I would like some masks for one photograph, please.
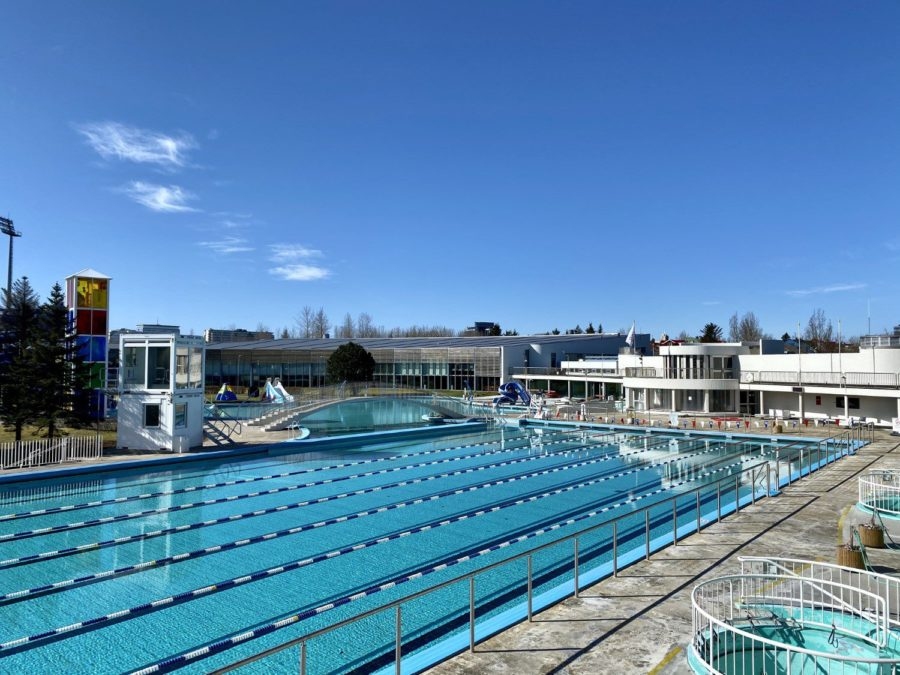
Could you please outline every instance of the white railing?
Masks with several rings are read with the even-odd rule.
[[[95,459],[102,457],[103,442],[102,435],[92,436],[71,436],[49,439],[39,439],[24,441],[15,441],[0,443],[0,469],[23,468]]]
[[[893,388],[900,387],[900,374],[894,373],[888,373],[846,372],[848,373],[805,371],[741,371],[741,383],[759,383],[801,385],[823,385],[841,387],[860,387],[858,386]]]
[[[885,625],[880,627],[884,631],[900,628],[900,577],[893,576],[850,568],[834,564],[789,558],[750,556],[740,556],[742,574],[758,574],[770,572],[774,569],[787,576],[816,580],[822,580],[848,586],[878,595],[885,603]],[[868,618],[869,607],[855,607],[854,611],[860,612]],[[843,602],[846,598],[837,601]]]
[[[900,469],[886,469],[878,471],[873,471],[858,478],[858,485],[859,503],[866,508],[882,513],[900,517]]]
[[[822,675],[852,673],[898,673],[900,641],[896,632],[897,620],[892,614],[896,610],[900,581],[887,576],[811,561],[775,558],[741,558],[742,574],[701,582],[692,592],[693,628],[691,646],[691,658],[697,670],[713,673],[789,673],[814,672]],[[814,633],[827,637],[826,645],[816,649],[804,647],[806,637],[810,645],[821,644],[812,637]],[[853,644],[853,651],[843,648],[848,642]]]

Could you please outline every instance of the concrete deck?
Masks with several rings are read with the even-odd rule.
[[[685,656],[691,633],[691,590],[702,580],[739,572],[738,555],[772,555],[835,563],[837,546],[848,538],[850,526],[870,518],[857,510],[858,476],[878,467],[900,469],[900,439],[878,431],[876,442],[824,469],[785,488],[780,495],[759,502],[620,572],[618,577],[607,579],[536,615],[532,623],[522,623],[477,645],[474,653],[463,653],[427,671],[431,675],[477,675],[488,673],[591,675],[611,673],[622,674],[685,675],[692,673]],[[888,523],[888,533],[898,544],[898,549],[867,549],[870,563],[882,572],[897,572],[900,567],[900,522]]]

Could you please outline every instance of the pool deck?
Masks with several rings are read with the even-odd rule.
[[[900,468],[900,439],[878,430],[875,443],[783,489],[780,495],[756,503],[620,572],[618,576],[583,589],[578,598],[570,598],[534,616],[532,623],[524,622],[478,644],[474,653],[463,653],[427,671],[431,675],[472,675],[488,673],[592,675],[612,673],[621,674],[686,675],[692,673],[685,656],[691,633],[691,590],[702,580],[741,572],[737,557],[748,555],[768,555],[836,563],[836,548],[848,536],[850,526],[870,519],[855,507],[858,496],[858,476],[876,468]],[[898,549],[866,549],[870,562],[877,571],[892,573],[900,572],[900,522],[888,523],[888,532],[898,544]]]

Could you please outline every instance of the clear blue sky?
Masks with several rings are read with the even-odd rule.
[[[900,321],[900,7],[898,2],[180,2],[7,2],[0,4],[0,214],[11,217],[24,236],[15,242],[14,277],[27,275],[42,298],[68,275],[89,266],[111,276],[111,327],[167,322],[197,333],[208,327],[292,328],[302,306],[323,307],[333,323],[366,311],[377,326],[442,325],[461,329],[475,321],[494,321],[521,334],[600,324],[606,330],[699,334],[710,320],[726,329],[730,315],[752,311],[769,334],[793,333],[818,308],[847,336],[891,328]]]

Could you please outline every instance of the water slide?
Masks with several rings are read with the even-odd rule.
[[[286,391],[278,378],[275,378],[274,382],[269,378],[266,379],[265,390],[263,394],[262,401],[267,402],[275,402],[277,403],[292,402],[295,398]]]
[[[276,378],[273,384],[273,389],[282,397],[284,401],[291,402],[294,400],[294,397],[286,391],[280,381],[280,379]]]
[[[523,405],[529,405],[531,401],[531,396],[518,382],[512,381],[501,385],[498,390],[501,395],[493,399],[493,405],[509,404],[511,405],[516,403],[518,399],[521,399]]]

